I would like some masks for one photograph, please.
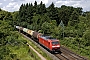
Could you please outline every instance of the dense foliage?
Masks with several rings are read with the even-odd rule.
[[[30,49],[29,48],[26,43],[28,42],[16,31],[15,30],[15,29],[12,22],[13,22],[13,20],[12,15],[13,17],[12,13],[4,11],[1,10],[0,13],[0,60],[35,60],[40,59],[35,52],[34,52]]]
[[[19,11],[15,12],[11,12],[13,13],[3,11],[2,13],[0,10],[0,20],[5,20],[9,22],[9,24],[12,26],[15,25],[17,25],[25,27],[29,29],[30,29],[41,32],[41,33],[45,34],[50,35],[58,39],[60,39],[61,46],[62,44],[64,45],[71,48],[72,49],[82,55],[87,56],[89,57],[90,55],[90,51],[89,53],[90,47],[90,24],[89,26],[90,22],[90,12],[83,12],[81,7],[74,8],[76,7],[62,5],[61,7],[55,7],[53,2],[49,7],[44,6],[46,5],[42,3],[42,0],[40,4],[37,4],[36,0],[34,4],[34,6],[32,3],[22,4],[20,7]],[[4,30],[6,31],[5,33],[5,35],[1,29],[0,34],[0,39],[3,36],[8,36],[8,34],[11,34],[7,32],[9,31]],[[4,44],[8,41],[2,41],[4,42],[0,42]],[[61,19],[63,23],[63,27],[60,23],[61,23]],[[6,27],[3,28],[5,28],[9,27],[7,28],[11,27],[9,26],[8,26]],[[12,39],[10,38],[6,37],[9,39]],[[14,29],[12,28],[11,28],[12,30]],[[9,20],[10,20],[10,22],[8,21]],[[2,25],[2,29],[3,27]],[[64,39],[63,37],[64,35]],[[4,39],[3,37],[2,39]]]

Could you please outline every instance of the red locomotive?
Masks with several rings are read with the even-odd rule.
[[[46,47],[48,49],[53,52],[54,51],[60,51],[60,47],[59,40],[56,39],[51,37],[52,36],[45,36],[43,35],[39,37],[39,43]]]
[[[60,51],[60,47],[59,40],[56,39],[50,36],[46,36],[38,32],[31,30],[29,30],[29,29],[18,26],[16,26],[16,28],[24,32],[25,32],[35,38],[37,38],[37,42],[39,43],[48,49],[52,52],[54,52],[58,51],[59,52]]]

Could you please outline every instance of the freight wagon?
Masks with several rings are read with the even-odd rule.
[[[30,35],[35,38],[36,38],[37,42],[44,46],[45,47],[52,52],[57,52],[55,51],[60,52],[60,45],[59,40],[54,38],[50,36],[46,36],[38,32],[31,30],[29,30],[29,29],[18,26],[16,26],[16,29],[20,29],[19,30],[24,32]]]

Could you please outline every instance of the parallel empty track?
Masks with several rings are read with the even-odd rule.
[[[55,54],[53,54],[61,60],[87,60],[87,59],[74,53],[68,49],[62,46],[61,45],[60,51],[61,49],[61,53]]]

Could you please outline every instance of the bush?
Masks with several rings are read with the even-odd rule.
[[[86,46],[90,46],[90,30],[87,30],[83,36],[83,37],[85,40]]]

